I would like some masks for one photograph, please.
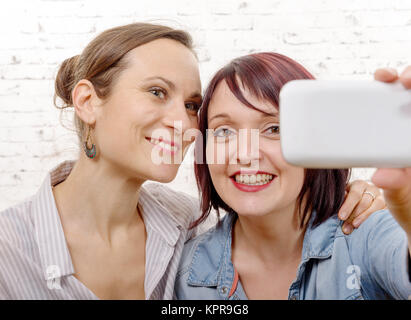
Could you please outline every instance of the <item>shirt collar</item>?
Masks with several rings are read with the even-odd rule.
[[[76,161],[65,161],[56,167],[48,174],[33,200],[35,234],[39,248],[41,261],[45,279],[48,280],[64,276],[73,275],[75,271],[67,244],[52,190],[52,187],[65,180],[70,173]],[[183,228],[182,223],[176,220],[166,207],[162,206],[143,186],[140,190],[139,201],[143,208],[143,217],[145,224],[153,230],[170,246],[175,246]]]
[[[187,283],[194,286],[215,286],[220,287],[227,284],[222,282],[229,282],[229,287],[234,278],[234,267],[232,263],[231,254],[232,227],[236,217],[236,214],[227,214],[222,220],[222,224],[204,235],[201,241],[196,247],[190,267]],[[302,262],[306,261],[312,258],[323,259],[331,257],[335,238],[341,228],[342,221],[339,220],[337,215],[334,215],[316,227],[311,226],[316,214],[314,211],[310,218],[303,242]]]
[[[143,208],[143,217],[146,228],[149,227],[153,230],[170,246],[175,246],[184,227],[182,223],[176,219],[173,214],[169,212],[169,209],[163,206],[143,185],[140,190],[139,198],[139,202]]]
[[[50,172],[46,177],[42,185],[33,199],[33,214],[35,233],[40,253],[40,257],[44,274],[45,280],[49,280],[60,277],[70,275],[74,273],[74,269],[66,241],[59,214],[55,202],[54,196],[51,187],[65,180],[74,165],[74,161],[65,161]]]

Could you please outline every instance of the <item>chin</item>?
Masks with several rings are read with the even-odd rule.
[[[153,173],[149,180],[151,180],[162,183],[168,183],[174,180],[177,174],[178,170],[173,168],[165,168],[163,169],[155,169]]]
[[[263,210],[259,210],[255,208],[245,208],[243,207],[238,209],[240,209],[240,211],[235,210],[239,216],[250,217],[260,217],[265,216],[269,214],[269,211]]]
[[[156,177],[149,180],[151,180],[161,183],[169,183],[173,181],[175,177],[175,176],[171,177]]]
[[[250,217],[260,217],[268,215],[278,208],[279,203],[273,201],[273,199],[264,199],[264,197],[259,197],[251,199],[243,195],[242,199],[238,197],[234,197],[230,199],[223,199],[223,201],[229,205],[234,211],[238,213],[238,215]]]
[[[227,201],[224,199],[222,199],[225,203],[237,213],[242,216],[260,216],[265,214],[265,210],[262,210],[262,208],[257,208],[259,207],[254,204],[256,203],[247,203],[236,201],[235,202],[231,201]]]

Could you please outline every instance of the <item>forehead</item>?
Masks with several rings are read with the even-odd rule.
[[[241,87],[241,91],[244,97],[254,108],[244,104],[240,101],[238,99],[230,89],[225,80],[222,80],[217,86],[211,99],[208,111],[208,120],[220,113],[224,113],[233,118],[244,118],[243,121],[251,117],[257,117],[274,116],[278,114],[278,109],[269,101],[260,99],[251,93],[247,88]]]
[[[131,69],[128,74],[143,78],[154,74],[161,75],[171,80],[179,80],[192,82],[192,85],[201,86],[199,75],[199,71],[198,62],[193,52],[182,44],[177,41],[169,39],[158,39],[135,48],[127,53],[124,58],[127,64],[127,69]]]

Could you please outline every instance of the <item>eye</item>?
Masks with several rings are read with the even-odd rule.
[[[280,133],[280,129],[279,125],[272,125],[270,126],[264,130],[263,129],[263,134],[270,136],[278,136]]]
[[[197,115],[198,111],[200,107],[200,104],[193,102],[187,102],[186,104],[185,102],[185,107],[188,111],[189,112],[194,115]]]
[[[233,136],[234,134],[235,136],[235,131],[231,130],[228,128],[220,128],[216,130],[215,130],[213,134],[216,137],[224,138]]]
[[[166,91],[164,89],[158,88],[152,88],[148,91],[152,94],[157,97],[161,99],[164,99],[166,96]]]

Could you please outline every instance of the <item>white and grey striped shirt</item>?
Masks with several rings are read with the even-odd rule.
[[[59,214],[57,210],[52,191],[53,186],[65,180],[74,165],[74,161],[65,161],[48,174],[37,194],[25,201],[0,213],[0,299],[99,299],[74,276],[75,272],[65,238]],[[150,183],[142,186],[139,201],[143,208],[143,217],[147,234],[146,249],[145,293],[146,299],[172,299],[175,278],[184,243],[190,236],[192,232],[187,230],[189,224],[199,212],[198,200],[183,193],[176,192],[162,185]]]

